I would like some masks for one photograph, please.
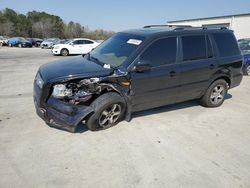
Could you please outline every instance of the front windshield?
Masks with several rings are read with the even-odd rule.
[[[246,52],[246,51],[250,51],[250,40],[242,40],[238,41],[239,46],[241,51]]]
[[[73,40],[69,40],[65,42],[65,44],[69,44],[69,43],[73,42]]]
[[[90,53],[90,57],[94,57],[92,58],[97,60],[104,64],[108,64],[112,67],[117,67],[123,64],[128,57],[135,51],[142,42],[144,38],[142,37],[132,35],[124,33],[118,33],[102,43],[94,50]]]

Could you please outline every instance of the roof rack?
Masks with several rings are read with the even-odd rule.
[[[170,25],[166,24],[168,25],[147,25],[142,28],[145,28],[158,27],[193,27],[190,25]]]
[[[170,25],[166,24],[168,25],[147,25],[142,28],[160,27],[174,27],[174,30],[178,30],[193,29],[201,29],[205,30],[210,29],[222,29],[220,30],[229,29],[226,27],[207,27],[203,26],[199,27],[194,27],[190,25]]]

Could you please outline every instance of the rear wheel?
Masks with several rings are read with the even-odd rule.
[[[12,44],[10,43],[7,45],[10,47],[12,47]]]
[[[106,129],[111,127],[115,125],[124,118],[125,111],[125,107],[126,107],[124,99],[118,94],[113,92],[109,92],[111,93],[106,93],[97,98],[91,105],[95,112],[86,120],[86,124],[89,129],[93,131]]]
[[[250,76],[250,62],[247,66],[246,64],[246,67],[244,71],[244,74]]]
[[[64,48],[65,49],[62,49],[60,53],[61,53],[62,56],[66,56],[70,53],[69,52],[68,50]]]
[[[206,107],[216,107],[220,106],[224,102],[226,94],[227,94],[228,86],[227,82],[225,80],[221,79],[220,79],[218,80],[217,80],[210,85],[205,94],[201,99],[201,105],[205,106]]]

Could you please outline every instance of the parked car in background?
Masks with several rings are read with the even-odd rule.
[[[57,44],[53,46],[52,50],[52,54],[55,55],[60,55],[65,56],[75,54],[85,54],[89,53],[89,52],[100,44],[100,43],[97,42],[93,40],[84,38],[77,38],[69,41],[64,44]]]
[[[31,46],[39,47],[43,41],[42,39],[36,38],[25,38],[33,45]]]
[[[41,43],[41,47],[42,49],[46,48],[47,49],[51,49],[53,45],[60,43],[60,39],[58,38],[48,38],[50,39],[46,39]]]
[[[241,84],[242,78],[242,56],[234,34],[231,30],[223,28],[204,28],[157,26],[148,26],[140,29],[130,30],[117,33],[86,55],[69,58],[42,65],[37,72],[34,84],[33,96],[37,114],[50,126],[68,130],[74,132],[80,122],[84,122],[91,131],[106,129],[115,125],[123,119],[130,120],[132,112],[140,111],[170,104],[191,100],[198,99],[204,107],[218,107],[222,105],[227,95],[228,90]]]
[[[7,36],[0,36],[0,46],[4,46],[8,45],[8,41],[9,37]]]
[[[60,40],[59,44],[64,44],[73,39],[63,39],[61,40]]]
[[[8,39],[8,46],[13,47],[13,46],[20,47],[20,48],[23,47],[32,47],[32,45],[29,41],[22,37],[15,37]]]
[[[243,68],[242,66],[243,72],[244,74],[250,76],[250,38],[246,38],[248,39],[242,39],[238,40],[238,43],[241,51],[243,55]]]

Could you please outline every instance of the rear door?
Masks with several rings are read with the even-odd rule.
[[[198,35],[186,35],[180,36],[180,38],[182,49],[182,60],[180,63],[180,94],[177,102],[193,99],[200,97],[203,92],[206,88],[212,75],[216,72],[217,66],[214,55],[213,50],[212,44],[209,35],[203,34]]]
[[[137,111],[156,107],[168,104],[175,102],[178,95],[179,75],[179,65],[176,61],[177,57],[177,37],[169,37],[167,38],[159,39],[150,44],[146,49],[139,57],[139,62],[147,62],[153,67],[147,71],[141,72],[131,71],[131,80],[132,102],[132,107],[133,111]]]

